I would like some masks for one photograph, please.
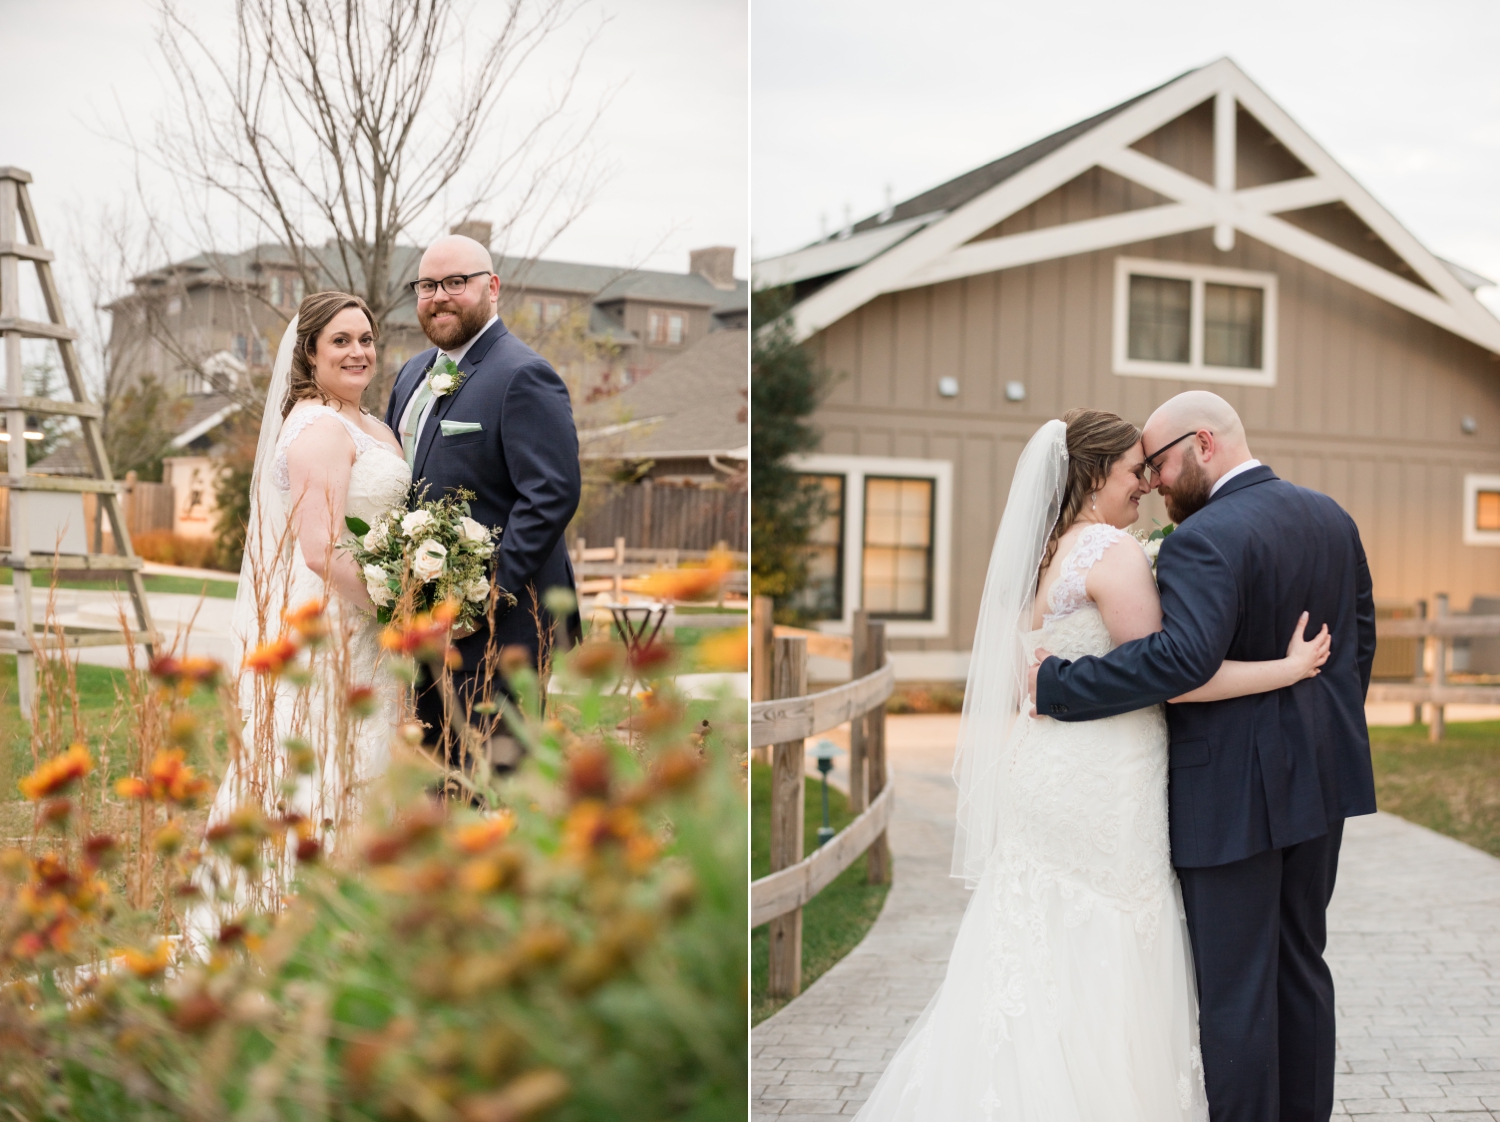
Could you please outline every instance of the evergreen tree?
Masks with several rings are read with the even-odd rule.
[[[758,291],[752,297],[753,336],[750,404],[752,485],[751,526],[753,592],[776,598],[778,618],[789,620],[796,616],[789,606],[790,597],[802,588],[807,576],[803,550],[810,530],[823,515],[822,489],[807,484],[787,462],[789,457],[817,449],[822,433],[808,421],[828,390],[830,377],[815,366],[812,355],[793,338],[789,319],[790,293],[786,288]]]

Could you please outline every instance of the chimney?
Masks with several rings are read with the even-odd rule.
[[[492,237],[492,222],[477,220],[469,220],[450,227],[450,234],[460,235],[470,237],[489,250]]]
[[[702,276],[718,290],[733,290],[736,286],[733,270],[735,251],[734,247],[719,246],[694,250],[690,251],[690,273]]]

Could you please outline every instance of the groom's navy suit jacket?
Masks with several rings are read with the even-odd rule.
[[[1283,481],[1263,465],[1234,477],[1162,543],[1157,564],[1164,629],[1097,658],[1047,659],[1038,671],[1037,713],[1067,722],[1101,718],[1165,701],[1206,683],[1225,659],[1255,661],[1283,658],[1299,613],[1310,612],[1308,636],[1327,623],[1332,637],[1331,653],[1319,676],[1276,691],[1215,702],[1168,705],[1170,838],[1173,864],[1181,868],[1221,865],[1325,835],[1332,823],[1376,810],[1364,704],[1374,656],[1375,626],[1371,578],[1356,526],[1347,513],[1327,496]]]
[[[521,645],[536,651],[538,640],[531,589],[540,597],[551,587],[574,588],[573,570],[562,536],[579,503],[581,484],[578,444],[567,387],[548,362],[513,335],[498,318],[469,348],[457,366],[465,376],[457,390],[436,399],[416,449],[412,473],[418,492],[425,483],[429,500],[461,486],[473,492],[471,515],[486,526],[502,528],[492,580],[518,598],[518,606],[496,619],[496,638],[500,646]],[[429,348],[407,362],[395,381],[385,421],[395,431],[407,404],[436,358],[437,348]],[[489,632],[483,628],[457,644],[469,672],[482,660]],[[445,437],[439,423],[443,420],[481,424],[479,431]]]

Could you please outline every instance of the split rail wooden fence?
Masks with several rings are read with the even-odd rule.
[[[769,993],[773,996],[796,996],[801,984],[802,908],[867,850],[869,883],[887,883],[891,872],[886,832],[894,797],[887,778],[884,705],[894,688],[894,668],[886,662],[884,622],[868,620],[862,611],[855,614],[851,669],[854,677],[849,683],[811,694],[807,692],[808,637],[801,635],[771,637],[772,665],[769,699],[751,704],[751,748],[772,747],[771,874],[751,883],[751,926],[770,923]],[[804,739],[850,721],[850,802],[857,818],[811,855],[804,858]]]
[[[1500,685],[1489,685],[1449,683],[1447,676],[1448,650],[1454,639],[1500,638],[1500,616],[1453,616],[1449,614],[1448,595],[1439,593],[1434,598],[1434,612],[1428,616],[1425,602],[1419,603],[1415,618],[1376,619],[1377,639],[1412,639],[1431,646],[1430,659],[1415,658],[1415,676],[1411,682],[1375,682],[1370,685],[1367,702],[1408,702],[1414,705],[1413,723],[1420,722],[1422,705],[1431,706],[1430,739],[1436,741],[1443,737],[1445,729],[1445,706],[1456,704],[1500,704]],[[1431,674],[1424,674],[1423,661],[1430,661]]]

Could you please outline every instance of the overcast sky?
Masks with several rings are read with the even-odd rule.
[[[532,69],[516,98],[502,106],[501,118],[520,118],[529,99],[556,79],[587,29],[605,21],[582,73],[580,106],[595,104],[609,90],[617,91],[594,135],[597,152],[616,169],[591,207],[545,254],[556,259],[687,271],[689,249],[712,245],[737,247],[736,272],[748,274],[747,0],[598,0]],[[32,189],[46,241],[61,246],[69,219],[122,197],[134,165],[128,149],[110,138],[123,132],[122,121],[147,138],[165,101],[164,72],[155,43],[154,5],[148,0],[0,0],[0,39],[7,51],[0,71],[0,164],[24,167],[36,177]],[[193,18],[209,32],[228,27],[233,0],[191,0]],[[480,11],[496,12],[493,0],[480,0]]]
[[[857,220],[883,207],[888,184],[898,201],[1221,56],[1229,56],[1420,240],[1438,254],[1500,281],[1500,2],[1461,0],[1266,0],[1251,4],[1206,4],[1199,0],[1071,0],[1042,4],[1009,0],[754,0],[752,20],[752,228],[757,258],[800,247],[843,223],[846,205]],[[1499,307],[1493,288],[1482,295]]]

